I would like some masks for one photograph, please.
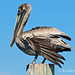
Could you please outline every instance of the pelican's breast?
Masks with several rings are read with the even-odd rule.
[[[36,52],[34,51],[33,50],[29,45],[21,41],[20,38],[17,37],[15,40],[16,44],[20,50],[29,55],[35,56]]]

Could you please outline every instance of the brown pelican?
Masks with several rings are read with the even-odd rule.
[[[60,67],[61,67],[60,63],[63,64],[64,64],[62,60],[61,59],[65,60],[65,59],[62,55],[58,54],[58,52],[69,51],[71,51],[71,47],[65,42],[61,39],[61,37],[66,39],[70,41],[71,41],[71,38],[67,35],[61,31],[53,27],[37,27],[25,32],[23,32],[24,26],[25,26],[30,14],[31,10],[31,5],[29,4],[22,4],[18,9],[16,21],[14,32],[11,44],[10,43],[11,48],[14,43],[15,42],[19,49],[23,51],[25,53],[29,55],[35,56],[35,57],[32,63],[35,63],[36,60],[39,55],[43,56],[44,58],[45,59],[41,62],[44,63],[46,59],[47,59]]]

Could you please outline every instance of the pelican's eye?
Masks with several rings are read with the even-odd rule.
[[[17,14],[18,16],[23,13],[23,10],[18,10]]]

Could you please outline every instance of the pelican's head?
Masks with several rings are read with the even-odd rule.
[[[19,34],[23,32],[23,29],[27,21],[31,11],[31,5],[29,4],[22,4],[18,9],[16,21],[14,32],[11,44],[10,43],[11,48],[14,43],[15,39]]]

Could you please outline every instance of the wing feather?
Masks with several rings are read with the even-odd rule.
[[[72,40],[71,39],[68,35],[61,31],[53,27],[37,27],[39,28],[34,28],[34,29],[24,32],[24,35],[28,37],[32,37],[36,36],[39,37],[40,36],[47,37],[58,36],[56,37],[60,36],[68,40]]]
[[[58,49],[56,48],[54,48],[54,47],[49,44],[51,44],[50,41],[46,40],[41,38],[42,39],[38,38],[40,39],[34,38],[36,39],[32,38],[28,38],[30,37],[26,38],[26,42],[24,43],[28,42],[26,43],[35,51],[40,55],[41,55],[45,58],[52,62],[60,67],[62,66],[58,63],[61,62],[59,63],[64,64],[62,60],[59,59],[61,59],[65,60],[65,58],[59,54],[54,51]],[[45,43],[46,41],[46,45]],[[48,41],[48,45],[47,43]],[[23,41],[24,41],[24,40],[23,39]]]
[[[42,52],[55,60],[59,61],[60,63],[64,64],[60,59],[51,53],[49,53],[43,48],[41,48],[41,52]]]
[[[65,42],[59,37],[49,37],[51,38],[43,37],[39,38],[41,37],[35,37],[33,38],[37,43],[38,41],[41,46],[45,46],[45,48],[51,49],[56,52],[69,51],[71,51],[72,48]]]
[[[22,40],[26,42],[24,43],[26,43],[35,51],[40,55],[52,62],[60,67],[62,66],[58,63],[64,64],[62,60],[61,59],[65,60],[65,58],[59,54],[57,53],[60,52],[67,51],[71,51],[72,48],[65,42],[59,37],[62,37],[68,40],[72,40],[71,39],[69,36],[57,29],[52,27],[44,27],[40,28],[35,28],[27,32],[23,33]]]
[[[42,51],[41,55],[50,61],[57,65],[61,68],[63,68],[61,66],[56,60],[49,56],[43,51]]]

